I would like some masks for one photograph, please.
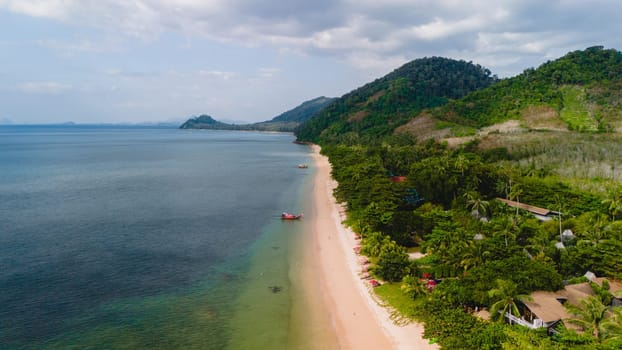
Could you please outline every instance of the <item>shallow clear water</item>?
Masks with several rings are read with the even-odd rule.
[[[286,348],[291,325],[292,296],[288,274],[294,240],[302,234],[297,222],[282,222],[277,218],[282,210],[301,211],[302,190],[309,185],[311,171],[298,169],[295,164],[309,162],[307,146],[293,144],[293,135],[260,133],[139,128],[0,126],[0,344],[3,349],[111,349],[211,349],[234,348],[265,349]]]

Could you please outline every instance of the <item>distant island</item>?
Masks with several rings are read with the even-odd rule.
[[[224,130],[274,131],[287,132],[292,132],[302,123],[310,119],[333,102],[336,99],[322,96],[311,100],[303,102],[302,104],[267,121],[248,124],[232,124],[221,122],[206,114],[195,117],[189,119],[180,126],[180,129],[201,129]]]

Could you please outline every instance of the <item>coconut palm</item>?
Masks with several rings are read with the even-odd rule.
[[[606,207],[607,210],[612,217],[612,221],[616,221],[616,215],[622,211],[622,189],[616,189],[608,191],[607,196],[602,202]]]
[[[460,264],[464,269],[466,271],[471,268],[482,265],[487,259],[491,254],[484,243],[480,241],[471,241],[468,245],[461,259]]]
[[[506,248],[507,246],[508,248],[510,236],[513,241],[516,236],[516,232],[518,229],[518,222],[516,217],[504,216],[495,221],[494,226],[495,234],[503,234]]]
[[[427,293],[427,289],[425,288],[425,284],[419,279],[411,275],[406,275],[408,276],[403,277],[402,282],[400,289],[401,289],[403,293],[414,299],[418,296],[423,295]]]
[[[520,204],[520,196],[522,195],[523,191],[521,187],[517,184],[512,187],[512,188],[508,196],[510,200],[513,200]],[[519,208],[517,205],[516,210],[516,216],[520,215],[519,214]]]
[[[496,301],[491,306],[490,310],[491,318],[496,321],[503,321],[507,312],[515,316],[519,317],[520,313],[517,304],[518,301],[528,301],[532,299],[529,295],[518,294],[517,284],[509,280],[497,279],[496,282],[497,287],[489,291],[488,294],[491,299]]]
[[[464,196],[467,201],[467,207],[471,212],[475,212],[478,220],[482,215],[485,216],[488,214],[489,202],[483,199],[479,193],[474,191],[469,191],[464,194]]]
[[[600,341],[602,332],[601,329],[601,325],[607,316],[609,308],[602,303],[600,299],[594,296],[589,297],[581,300],[579,305],[565,304],[567,311],[575,317],[568,320],[568,321],[581,327],[586,332],[588,332],[593,335],[596,339]]]
[[[618,342],[622,341],[622,307],[615,307],[610,309],[610,313],[608,315],[605,320],[602,321],[600,325],[602,333],[601,333],[604,343],[613,342]]]

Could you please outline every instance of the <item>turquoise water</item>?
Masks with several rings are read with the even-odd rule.
[[[277,216],[284,210],[296,212],[303,210],[304,189],[309,187],[312,170],[297,169],[296,164],[309,162],[308,147],[293,144],[293,135],[219,131],[190,131],[150,128],[0,126],[0,344],[3,349],[217,349],[229,348],[270,349],[287,348],[292,327],[290,311],[295,302],[288,273],[296,240],[304,234],[300,222],[281,222]]]

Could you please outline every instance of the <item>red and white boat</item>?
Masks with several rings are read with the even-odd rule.
[[[297,215],[285,212],[284,211],[281,215],[281,219],[284,220],[298,220],[302,218],[303,218],[304,215],[302,213]]]

